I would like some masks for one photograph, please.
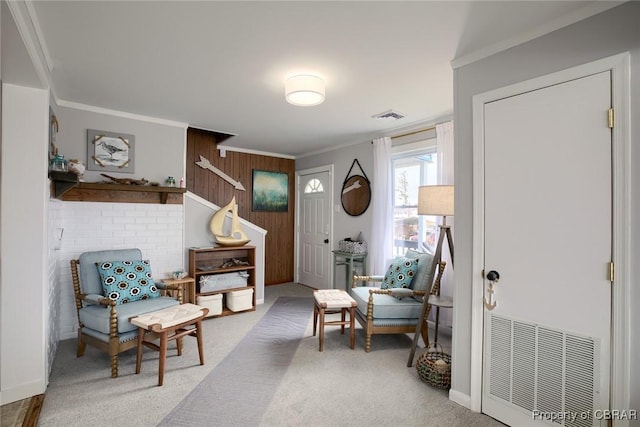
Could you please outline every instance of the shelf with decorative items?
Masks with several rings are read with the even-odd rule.
[[[196,288],[196,301],[198,305],[204,305],[210,309],[210,316],[224,316],[246,311],[254,311],[256,306],[255,277],[255,246],[244,245],[246,246],[234,246],[199,248],[189,248],[189,276],[195,278]]]
[[[183,204],[183,194],[187,190],[184,188],[155,186],[151,185],[134,185],[120,184],[80,182],[60,195],[55,196],[64,201],[107,202],[131,203]]]
[[[186,188],[164,187],[156,185],[138,184],[134,182],[128,183],[103,183],[98,182],[92,183],[79,181],[78,175],[72,172],[50,171],[49,176],[51,183],[51,193],[53,197],[65,201],[102,202],[131,203],[182,204]]]
[[[71,172],[63,171],[59,171],[49,170],[49,177],[51,181],[51,191],[52,195],[56,198],[60,198],[61,196],[72,188],[78,185],[79,181],[77,175]]]

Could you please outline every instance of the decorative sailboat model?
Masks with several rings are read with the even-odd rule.
[[[228,247],[241,246],[247,244],[250,240],[241,228],[237,211],[237,205],[234,196],[228,205],[225,206],[218,210],[212,217],[210,221],[210,229],[219,245]],[[224,223],[227,212],[232,212],[231,229],[229,234],[224,234]]]

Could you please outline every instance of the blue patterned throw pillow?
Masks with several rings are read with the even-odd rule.
[[[400,257],[393,260],[384,277],[381,287],[382,289],[399,288],[409,288],[417,270],[418,260],[404,257]]]
[[[116,261],[100,262],[96,263],[101,280],[105,296],[118,304],[122,304],[139,300],[159,297],[160,294],[153,280],[148,260],[140,261]]]
[[[434,258],[433,254],[423,253],[409,248],[405,254],[405,257],[418,260],[418,266],[413,282],[412,280],[411,289],[425,291],[429,285],[430,288],[431,283],[428,283],[428,278]]]

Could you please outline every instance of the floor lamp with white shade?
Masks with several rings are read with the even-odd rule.
[[[441,260],[444,240],[446,235],[450,255],[452,268],[454,264],[454,251],[452,235],[450,226],[446,224],[446,217],[454,214],[454,185],[433,185],[419,187],[418,200],[418,215],[423,215],[442,216],[443,220],[441,225],[439,225],[439,236],[428,278],[429,290],[433,283],[437,266]],[[439,307],[452,307],[452,302],[426,296],[424,300],[422,312],[419,321],[417,325],[407,366],[412,366],[418,339],[425,324],[425,317],[427,310],[429,304],[435,305],[438,309],[439,314]],[[436,321],[437,328],[438,319]]]

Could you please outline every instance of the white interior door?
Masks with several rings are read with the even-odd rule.
[[[593,410],[607,408],[609,400],[611,296],[611,283],[607,273],[612,254],[612,204],[611,133],[606,120],[611,103],[611,77],[608,71],[484,104],[485,189],[484,273],[494,270],[500,274],[493,296],[496,306],[491,310],[485,308],[482,411],[509,425],[523,426],[544,424],[585,426],[600,425],[601,421],[593,419]],[[550,420],[554,417],[572,417],[573,423],[563,419]],[[488,282],[485,278],[485,296],[488,300]]]
[[[331,249],[330,241],[331,223],[331,184],[329,170],[306,174],[300,174],[299,179],[299,214],[298,279],[300,283],[319,289],[327,289],[331,287],[330,277]]]

